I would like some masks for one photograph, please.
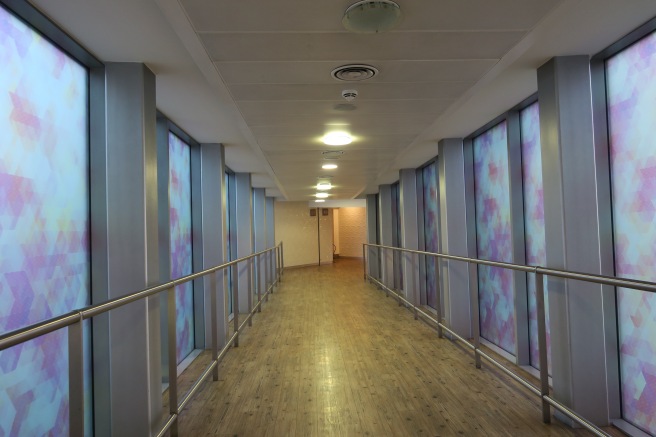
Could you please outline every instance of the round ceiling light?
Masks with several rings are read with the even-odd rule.
[[[345,132],[332,132],[325,135],[322,140],[326,145],[336,146],[340,146],[350,144],[353,140],[349,134]]]
[[[320,192],[315,194],[315,197],[320,198],[320,199],[329,197],[329,194],[324,192]]]
[[[390,0],[362,0],[351,5],[346,11],[343,16],[342,23],[347,30],[358,33],[381,33],[392,29],[398,24],[402,16],[401,10],[398,4]]]
[[[378,74],[378,70],[373,66],[361,64],[351,64],[338,67],[331,72],[332,77],[338,80],[352,82],[366,80],[372,78]]]
[[[323,199],[318,199],[314,201],[316,202],[314,203],[322,203],[326,201]]]
[[[329,182],[319,182],[316,187],[318,189],[316,190],[324,191],[332,189],[332,184]]]
[[[339,167],[335,164],[324,164],[323,166],[322,164],[322,169],[328,170],[332,170],[337,168]]]

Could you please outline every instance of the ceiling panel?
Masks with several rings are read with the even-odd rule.
[[[199,34],[211,57],[215,62],[230,61],[314,61],[347,60],[357,63],[365,59],[388,60],[490,59],[499,59],[527,33],[525,31],[471,32],[393,32],[382,34],[326,33],[237,33]]]
[[[265,152],[270,151],[297,151],[310,150],[318,156],[321,156],[321,151],[332,150],[345,150],[345,154],[350,154],[352,150],[367,149],[397,149],[402,146],[410,143],[416,136],[412,134],[400,135],[391,134],[385,135],[373,135],[369,135],[356,138],[354,142],[348,146],[336,147],[328,146],[322,143],[319,137],[308,138],[307,136],[273,135],[258,137],[258,143]]]
[[[218,1],[196,0],[181,0],[185,7],[197,31],[296,31],[342,31],[341,19],[345,10],[356,0],[315,1],[311,3],[306,0],[280,0],[264,2],[260,0]],[[547,11],[554,7],[560,0],[418,0],[397,0],[405,16],[403,22],[399,25],[398,30],[426,30],[430,29],[451,30],[504,29],[527,29],[533,27]]]
[[[377,135],[392,134],[403,135],[416,134],[426,128],[430,124],[429,117],[417,117],[410,120],[406,119],[402,120],[394,117],[384,116],[372,117],[360,120],[354,120],[348,125],[341,123],[338,124],[335,120],[329,120],[325,123],[316,119],[312,120],[307,120],[302,123],[288,124],[277,124],[262,126],[251,126],[251,130],[256,137],[271,135],[286,135],[292,133],[299,135],[305,135],[309,138],[320,136],[330,130],[346,130],[357,137],[365,137],[370,133],[376,133]]]
[[[341,127],[355,129],[361,128],[364,125],[370,125],[373,123],[392,126],[399,125],[405,125],[409,126],[415,124],[421,125],[431,122],[435,118],[433,114],[425,113],[383,114],[374,115],[359,113],[341,114],[329,116],[322,116],[313,114],[292,116],[277,114],[268,114],[245,118],[252,128],[267,127],[284,127],[292,129],[311,127],[313,130],[317,127],[322,127],[328,130]],[[312,133],[322,135],[325,131],[319,130]]]
[[[442,113],[455,99],[389,100],[356,100],[350,103],[343,100],[322,100],[248,101],[239,101],[239,108],[243,116],[248,119],[274,114],[278,116],[298,116],[310,114],[314,116],[345,116],[393,114],[410,114],[419,113],[437,115]],[[349,105],[350,110],[341,109],[344,105]]]
[[[230,84],[287,84],[291,83],[308,84],[333,84],[337,81],[330,75],[333,70],[350,62],[346,60],[337,61],[317,61],[297,62],[293,61],[279,62],[275,61],[261,62],[217,62],[216,64],[224,80]],[[366,83],[387,82],[472,82],[477,80],[496,64],[497,60],[462,59],[458,60],[384,61],[367,59],[363,59],[358,62],[376,67],[379,71],[378,75]],[[353,82],[354,87],[359,83]]]
[[[371,83],[360,83],[355,86],[351,84],[315,85],[297,84],[275,85],[241,84],[228,86],[235,101],[299,100],[333,100],[341,98],[341,92],[345,89],[356,88],[358,92],[357,101],[370,100],[390,100],[451,99],[455,99],[472,85],[468,82],[451,82],[449,83],[434,83],[430,84],[414,83],[399,83],[393,84]]]

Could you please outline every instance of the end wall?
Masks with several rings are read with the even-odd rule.
[[[363,245],[366,241],[366,208],[362,207],[348,207],[339,209],[339,253],[341,257],[362,257],[362,249]]]

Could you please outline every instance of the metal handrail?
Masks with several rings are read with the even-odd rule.
[[[534,394],[541,398],[544,423],[550,423],[552,406],[597,436],[602,437],[611,437],[607,433],[577,413],[550,396],[548,377],[548,367],[546,349],[546,321],[544,295],[544,276],[551,276],[639,290],[656,293],[656,283],[571,271],[487,260],[380,245],[363,243],[364,279],[368,279],[386,291],[387,295],[391,292],[401,301],[413,308],[416,320],[419,315],[436,324],[439,338],[443,337],[443,329],[474,351],[476,367],[481,368],[481,358],[485,359]],[[480,328],[478,320],[478,296],[472,296],[471,303],[474,315],[472,319],[473,343],[459,335],[442,322],[440,279],[438,260],[443,259],[466,262],[470,268],[475,264],[503,268],[535,274],[535,284],[536,290],[540,376],[540,387],[537,387],[485,352],[480,347]],[[415,304],[368,273],[368,247],[433,257],[436,265],[435,274],[437,301],[436,300],[437,319],[422,310]],[[417,295],[415,291],[415,299],[418,303]]]
[[[247,323],[251,326],[254,313],[260,311],[263,299],[268,300],[268,296],[282,279],[284,267],[283,241],[277,246],[155,286],[98,304],[74,310],[68,313],[0,335],[0,351],[34,339],[68,326],[69,386],[69,420],[71,437],[82,437],[84,433],[84,398],[82,376],[84,353],[84,344],[82,336],[82,322],[88,319],[165,291],[169,292],[168,299],[169,392],[169,416],[156,436],[162,436],[170,431],[172,437],[178,436],[178,419],[180,411],[184,409],[206,378],[212,373],[214,381],[218,381],[218,364],[231,345],[237,347],[240,333]],[[179,405],[177,399],[176,327],[175,306],[175,286],[215,273],[229,267],[233,269],[233,284],[232,282],[234,332],[221,351],[218,350],[216,301],[217,297],[216,276],[210,276],[211,284],[212,362],[183,398]],[[239,309],[237,267],[241,262],[248,262],[248,315],[240,326],[239,322]],[[260,267],[259,259],[264,255],[270,255],[264,265],[264,279],[265,293],[262,294],[258,271],[257,282],[258,303],[252,306],[254,268],[253,258]]]

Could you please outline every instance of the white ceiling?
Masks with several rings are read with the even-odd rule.
[[[321,169],[324,132],[337,125],[350,131],[357,139],[345,151],[333,175],[332,199],[346,199],[377,191],[377,185],[398,180],[398,169],[416,167],[436,155],[438,139],[466,135],[537,90],[535,69],[554,55],[594,54],[656,14],[656,2],[649,0],[399,0],[405,20],[394,31],[373,36],[347,33],[340,24],[343,11],[356,0],[319,1],[291,0],[33,0],[36,5],[103,61],[145,62],[157,75],[157,107],[201,143],[224,143],[227,163],[235,171],[253,173],[253,186],[265,187],[268,195],[295,200],[310,200],[318,176],[330,173]],[[379,76],[362,83],[339,83],[329,75],[334,68],[348,63],[365,63],[379,68]],[[355,111],[338,110],[342,89],[358,89]]]

